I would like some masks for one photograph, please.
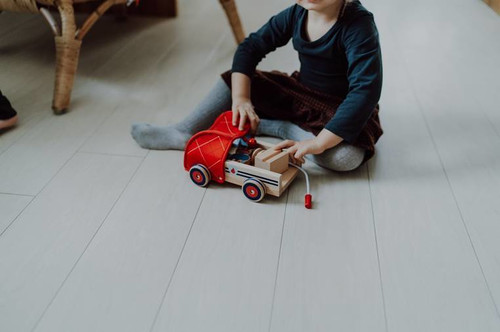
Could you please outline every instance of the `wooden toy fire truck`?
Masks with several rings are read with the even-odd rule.
[[[306,207],[311,209],[311,196],[309,192],[309,183],[306,172],[298,165],[291,163],[288,152],[275,150],[274,145],[260,141],[258,143],[255,138],[246,136],[250,128],[248,122],[242,131],[232,125],[232,111],[227,111],[220,115],[209,129],[195,134],[187,143],[184,156],[184,167],[189,173],[191,179],[196,185],[204,187],[212,180],[219,183],[229,182],[242,187],[243,194],[251,201],[260,202],[267,194],[278,197],[284,192],[295,178],[300,169],[306,176],[307,184]]]

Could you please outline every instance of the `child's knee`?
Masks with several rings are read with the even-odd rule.
[[[364,149],[359,148],[348,144],[342,144],[338,146],[331,149],[327,150],[321,154],[312,156],[311,160],[317,164],[325,168],[335,171],[341,172],[345,172],[352,171],[356,169],[362,164],[364,159],[365,153]]]

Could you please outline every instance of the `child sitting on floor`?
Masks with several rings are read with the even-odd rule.
[[[141,123],[132,125],[132,135],[141,147],[152,149],[183,149],[190,136],[209,127],[221,112],[232,109],[233,115],[233,124],[242,128],[246,121],[250,121],[252,130],[258,135],[274,136],[287,140],[279,144],[277,148],[287,148],[293,158],[303,161],[304,157],[328,169],[339,171],[351,171],[374,155],[374,145],[383,132],[378,117],[378,106],[382,85],[382,62],[377,28],[372,14],[364,8],[359,0],[298,0],[296,4],[275,15],[258,31],[249,35],[239,46],[235,54],[231,71],[225,72],[205,98],[190,115],[178,124],[161,127]],[[300,71],[289,75],[276,71],[268,72],[256,71],[256,66],[267,54],[288,43],[291,38],[301,64]]]

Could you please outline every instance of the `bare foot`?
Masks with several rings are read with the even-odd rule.
[[[4,120],[0,120],[0,130],[6,129],[11,127],[15,126],[18,120],[18,115],[15,115],[14,117]]]

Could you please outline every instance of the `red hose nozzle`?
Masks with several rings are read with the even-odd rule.
[[[307,209],[311,209],[312,207],[312,195],[310,194],[306,194],[305,197],[305,206]]]

